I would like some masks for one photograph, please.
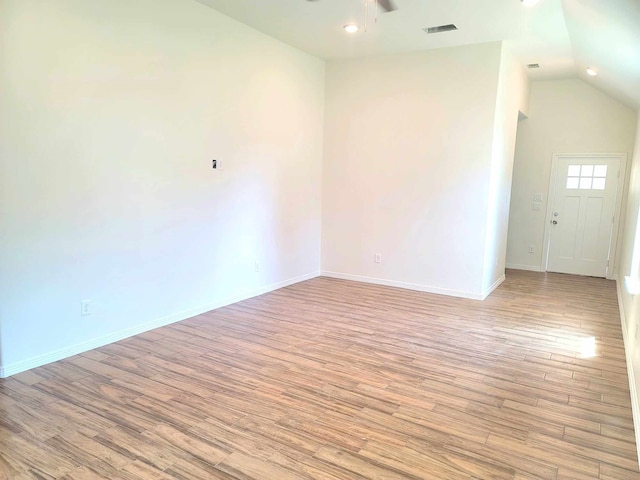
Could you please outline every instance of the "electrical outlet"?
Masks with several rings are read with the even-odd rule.
[[[533,245],[529,245],[528,253],[529,252],[531,254],[535,253],[535,246]]]
[[[260,266],[259,262],[255,262],[254,267],[255,272],[260,272]]]
[[[81,316],[91,315],[91,304],[90,300],[83,300],[85,301],[81,301]]]
[[[381,254],[375,254],[374,259],[375,263],[380,264],[381,264]]]

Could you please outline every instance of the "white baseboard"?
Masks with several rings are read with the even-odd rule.
[[[329,271],[321,271],[321,276],[373,284],[395,287],[437,294],[477,300],[482,300],[487,297],[480,293],[470,292],[443,288],[426,285],[384,279]]]
[[[164,326],[187,319],[200,314],[260,295],[297,283],[320,276],[320,272],[313,272],[304,275],[258,288],[238,295],[218,300],[212,303],[167,316],[85,342],[4,366],[0,366],[0,378],[4,378],[78,354]]]
[[[530,271],[538,272],[542,272],[544,271],[540,266],[523,264],[519,264],[507,263],[506,266],[507,269],[523,270]]]
[[[632,354],[630,342],[628,335],[628,326],[623,304],[622,299],[622,290],[624,283],[617,279],[616,284],[617,295],[621,320],[621,324],[626,362],[629,384],[631,401],[632,413],[636,442],[636,451],[638,460],[640,460],[640,405],[636,388],[635,378],[631,354]]]
[[[506,277],[504,273],[501,277],[496,280],[493,284],[483,291],[482,298],[482,300],[486,299],[490,294],[504,282]]]

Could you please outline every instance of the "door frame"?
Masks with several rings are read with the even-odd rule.
[[[546,214],[545,216],[541,271],[547,272],[550,240],[551,233],[550,222],[552,221],[553,207],[555,200],[555,189],[558,172],[557,171],[560,158],[575,157],[579,157],[589,159],[594,159],[594,163],[598,158],[610,158],[612,157],[620,159],[620,169],[619,173],[614,214],[614,219],[609,250],[609,264],[606,275],[606,279],[615,279],[614,271],[616,264],[616,258],[622,202],[626,186],[627,153],[613,153],[609,154],[595,153],[586,153],[573,154],[564,153],[560,154],[553,154],[548,190]]]

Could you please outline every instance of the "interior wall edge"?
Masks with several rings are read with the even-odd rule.
[[[499,277],[497,278],[495,282],[483,290],[481,300],[484,300],[495,290],[504,282],[506,278],[506,274],[504,273]]]
[[[616,279],[616,289],[619,308],[621,321],[621,325],[625,355],[628,379],[630,391],[632,413],[636,445],[636,451],[640,468],[640,404],[636,388],[635,376],[631,354],[631,344],[628,335],[627,324],[622,295],[622,288],[624,288],[624,279],[622,275],[621,277]]]
[[[188,319],[201,314],[267,293],[320,276],[320,271],[314,271],[306,274],[275,283],[263,286],[248,292],[217,300],[209,304],[163,317],[129,328],[61,349],[7,365],[0,365],[0,378],[4,378],[94,349],[109,344],[161,327]]]

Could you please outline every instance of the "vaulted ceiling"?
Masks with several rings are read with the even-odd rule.
[[[519,0],[393,0],[398,9],[390,13],[376,12],[375,3],[370,3],[367,15],[364,0],[196,0],[286,43],[316,56],[326,59],[354,58],[373,55],[406,52],[503,40],[522,64],[538,63],[541,68],[528,71],[531,79],[579,77],[634,108],[640,108],[640,0],[541,0],[535,6],[527,7]],[[455,23],[457,31],[428,35],[423,28]],[[359,24],[360,32],[348,35],[342,27],[349,23]],[[585,71],[588,66],[598,69],[598,77],[589,77]]]

